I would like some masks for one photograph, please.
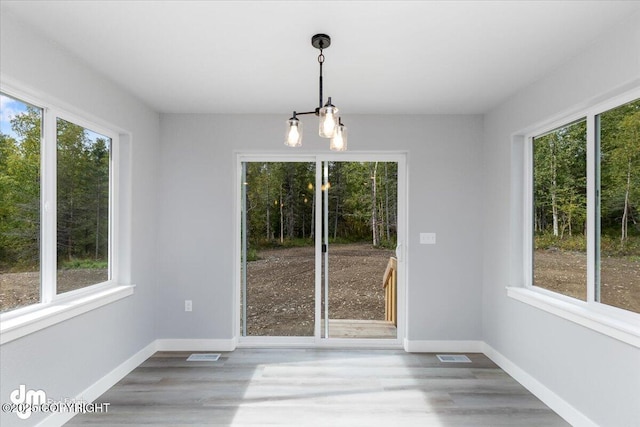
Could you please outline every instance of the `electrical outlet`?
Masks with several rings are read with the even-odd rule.
[[[185,312],[191,312],[192,310],[192,300],[185,300]]]

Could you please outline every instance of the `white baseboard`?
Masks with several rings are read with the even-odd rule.
[[[483,341],[469,340],[458,340],[454,341],[442,340],[414,340],[404,339],[404,347],[405,351],[415,353],[431,353],[440,352],[463,353],[467,352],[472,353],[482,353],[484,345]]]
[[[233,351],[237,346],[237,339],[158,339],[156,342],[156,350],[159,351]]]
[[[574,427],[598,427],[598,425],[559,396],[500,353],[487,344],[483,342],[483,353],[488,357],[502,369],[511,376],[550,408]]]
[[[104,393],[156,352],[156,340],[148,345],[79,394],[74,398],[78,401],[92,402]],[[62,426],[76,415],[75,413],[55,412],[37,424],[37,427]]]

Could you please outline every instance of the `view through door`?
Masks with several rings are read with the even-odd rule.
[[[323,251],[323,271],[322,338],[343,338],[395,339],[397,335],[397,293],[395,253],[397,242],[397,162],[358,162],[328,161],[323,163]]]
[[[305,337],[346,338],[397,339],[397,298],[395,252],[397,238],[398,162],[317,162],[242,162],[242,216],[241,239],[242,243],[241,336]],[[316,275],[316,265],[321,265],[321,272]],[[320,194],[316,194],[316,183],[320,184]]]
[[[315,199],[316,162],[242,162],[242,251],[241,332],[243,336],[314,336],[315,326],[315,227],[316,197]]]

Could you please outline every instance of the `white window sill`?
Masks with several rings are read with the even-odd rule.
[[[588,303],[579,301],[575,302],[561,299],[536,290],[518,287],[507,287],[507,295],[519,301],[578,324],[638,348],[640,348],[640,315],[628,312],[628,316],[613,316],[594,309]]]
[[[47,304],[41,304],[23,313],[5,313],[0,318],[0,345],[4,344],[53,325],[119,300],[133,294],[134,285],[112,285],[93,292],[80,294],[72,298],[67,298]]]

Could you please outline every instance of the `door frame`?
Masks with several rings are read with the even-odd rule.
[[[259,152],[235,152],[236,166],[234,185],[234,258],[233,329],[234,339],[238,347],[292,347],[315,348],[329,347],[336,348],[402,348],[406,336],[408,313],[406,298],[408,287],[407,273],[408,237],[408,188],[407,153],[398,151],[377,151],[371,152],[327,153],[313,152],[302,154],[295,154]],[[397,243],[396,256],[398,260],[397,281],[397,335],[395,339],[321,338],[321,318],[322,314],[320,309],[323,285],[321,281],[322,263],[321,239],[322,215],[316,215],[315,230],[315,320],[313,337],[241,336],[242,245],[241,233],[242,221],[242,162],[312,162],[316,164],[316,189],[321,188],[322,174],[322,165],[324,161],[369,162],[373,161],[398,163],[397,214]],[[322,206],[323,191],[315,191],[316,206]]]

